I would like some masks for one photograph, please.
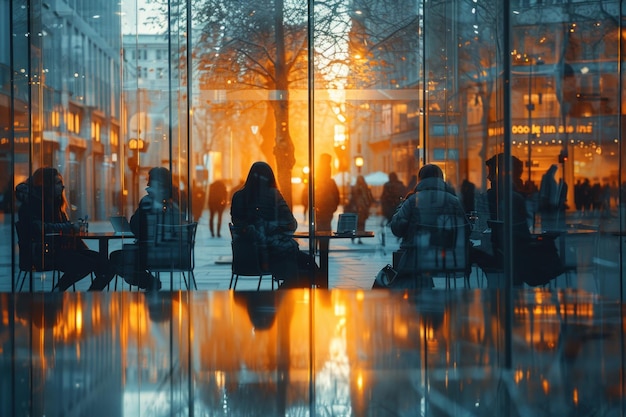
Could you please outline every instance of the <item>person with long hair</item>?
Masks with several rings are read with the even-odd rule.
[[[53,237],[53,268],[64,273],[56,284],[55,290],[63,291],[90,274],[94,272],[95,278],[89,289],[94,291],[100,282],[109,282],[112,275],[108,264],[103,263],[100,258],[98,252],[88,249],[87,245],[78,237],[79,225],[70,221],[67,211],[68,204],[64,191],[65,187],[62,176],[56,168],[50,167],[44,167],[36,170],[26,182],[19,184],[16,188],[16,198],[21,203],[18,211],[19,221],[27,224],[27,239],[32,242],[34,248],[44,248],[42,237],[47,236]],[[44,254],[35,254],[36,257]]]
[[[363,175],[358,175],[355,185],[351,187],[350,200],[346,212],[352,212],[357,214],[357,231],[365,231],[365,224],[370,215],[370,206],[375,202],[370,188]],[[361,238],[358,238],[358,243],[362,244]],[[353,238],[351,242],[355,242]]]
[[[298,243],[293,236],[298,224],[290,208],[278,188],[276,180],[272,169],[267,163],[259,161],[252,164],[243,188],[236,192],[232,197],[231,210],[232,225],[238,230],[247,231],[247,238],[254,239],[267,251],[267,260],[269,269],[277,279],[283,281],[282,287],[304,286],[308,277],[304,274],[300,275],[302,269],[316,270],[315,264],[306,253],[300,251]]]

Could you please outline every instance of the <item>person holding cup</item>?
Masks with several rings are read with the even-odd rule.
[[[50,167],[43,167],[38,169],[24,182],[17,185],[16,190],[16,198],[20,204],[18,211],[19,221],[25,225],[26,239],[31,242],[33,250],[33,257],[44,258],[44,251],[49,254],[48,261],[53,263],[52,268],[64,272],[53,290],[64,291],[71,286],[88,275],[95,274],[94,282],[104,281],[109,282],[112,275],[108,264],[100,259],[98,252],[89,249],[82,239],[77,236],[80,232],[80,225],[70,221],[67,211],[68,204],[64,191],[65,187],[62,176],[56,168]],[[89,290],[95,286],[93,282]]]

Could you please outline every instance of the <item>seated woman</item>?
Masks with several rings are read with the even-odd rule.
[[[251,167],[243,187],[232,196],[231,211],[232,223],[235,229],[246,233],[240,234],[240,238],[255,239],[261,248],[261,261],[268,264],[263,266],[270,270],[275,278],[283,282],[282,288],[305,286],[309,285],[309,276],[304,270],[316,270],[316,266],[309,255],[299,250],[298,242],[293,239],[293,234],[297,227],[297,221],[277,187],[275,176],[270,166],[264,162],[255,162]],[[263,251],[268,256],[265,258]]]
[[[52,236],[53,245],[52,268],[64,273],[53,289],[63,291],[93,272],[96,276],[89,289],[96,290],[100,282],[109,282],[111,275],[108,264],[102,262],[97,251],[90,250],[84,242],[77,235],[80,225],[70,222],[67,212],[68,205],[64,192],[65,188],[62,177],[56,168],[44,167],[36,170],[30,178],[16,187],[16,197],[20,204],[18,215],[20,221],[28,225],[23,229],[27,231],[25,238],[43,250],[42,236],[48,235]],[[43,254],[33,255],[43,257]]]

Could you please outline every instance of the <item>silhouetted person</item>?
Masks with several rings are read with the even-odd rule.
[[[390,222],[392,217],[396,210],[396,209],[402,202],[407,193],[407,190],[403,183],[399,180],[397,174],[394,172],[389,172],[389,181],[384,184],[381,196],[381,206],[383,215],[388,222]],[[408,190],[408,191],[409,192],[414,191],[414,189]]]
[[[472,182],[467,179],[464,179],[461,186],[461,199],[463,207],[466,213],[468,213],[475,210],[475,186]]]
[[[338,207],[340,202],[339,190],[337,185],[331,174],[331,165],[332,159],[331,155],[324,153],[320,157],[318,168],[315,174],[315,204],[316,226],[317,230],[324,231],[332,231],[331,224],[334,214]]]
[[[541,215],[541,227],[545,230],[555,228],[559,212],[559,187],[555,177],[558,165],[552,164],[541,178],[541,183],[539,186],[539,212]]]
[[[193,217],[194,221],[198,222],[203,212],[205,204],[206,196],[205,187],[198,185],[194,180],[194,184],[192,188],[193,196],[192,202],[193,208],[192,213],[193,211]]]
[[[226,206],[228,203],[228,192],[226,186],[222,180],[217,180],[210,184],[209,189],[208,203],[209,207],[209,226],[212,238],[217,231],[217,237],[221,237],[222,216]]]
[[[317,231],[332,231],[331,225],[334,214],[338,207],[340,202],[339,188],[331,175],[331,166],[332,158],[330,154],[324,153],[321,154],[315,176],[314,193],[315,199],[314,203],[315,207],[315,222]],[[329,238],[319,238],[318,243],[320,251],[328,251],[329,247]],[[328,271],[328,265],[320,265],[320,269],[324,271]]]
[[[131,285],[135,285],[142,289],[151,290],[157,290],[161,288],[161,282],[149,272],[147,262],[150,255],[149,251],[154,250],[152,244],[155,238],[156,229],[158,224],[165,224],[176,225],[181,223],[181,214],[179,206],[172,197],[172,177],[169,170],[163,167],[151,168],[148,175],[147,195],[142,198],[130,221],[130,226],[135,238],[135,243],[131,245],[124,245],[122,250],[112,252],[110,256],[111,263],[116,271],[117,275],[121,276]]]
[[[244,187],[233,195],[231,206],[231,213],[232,223],[237,235],[232,238],[251,239],[256,242],[260,250],[261,263],[268,263],[262,267],[270,270],[277,279],[284,281],[281,288],[307,286],[309,279],[308,275],[300,271],[309,268],[315,269],[315,264],[306,253],[299,250],[298,242],[293,238],[293,234],[297,228],[298,223],[279,190],[273,171],[267,163],[258,161],[252,165],[248,174]]]
[[[518,286],[526,282],[532,285],[537,285],[537,281],[546,281],[562,273],[563,267],[554,244],[547,236],[540,240],[536,240],[532,238],[527,222],[528,218],[525,199],[518,190],[523,166],[522,162],[512,155],[513,172],[512,185],[512,204],[510,212],[511,218],[514,275],[512,284]],[[499,221],[493,225],[504,225],[504,220],[507,213],[504,213],[504,154],[500,153],[486,161],[488,172],[488,179],[491,183],[491,187],[487,192],[490,210],[490,219]],[[487,271],[491,269],[501,270],[504,264],[503,253],[505,244],[503,230],[492,229],[491,233],[492,253],[485,252],[482,248],[470,248],[470,257],[478,266]],[[497,282],[495,286],[503,286],[503,282]]]
[[[98,252],[89,250],[84,241],[75,235],[79,233],[79,225],[70,221],[67,212],[68,203],[65,197],[63,179],[56,168],[47,167],[37,169],[30,178],[16,187],[16,197],[20,204],[18,214],[20,222],[24,224],[27,232],[25,237],[28,242],[32,242],[33,248],[32,256],[52,261],[51,267],[64,273],[55,286],[55,290],[64,291],[75,283],[91,273],[95,273],[95,278],[89,290],[100,289],[99,284],[103,282],[108,283],[112,276],[108,264],[102,262]],[[47,248],[47,252],[53,254],[48,258],[43,252],[45,245],[43,239],[44,235],[53,240],[52,248]]]
[[[413,261],[419,264],[422,253],[418,253],[417,240],[419,236],[433,236],[441,225],[438,224],[438,217],[443,214],[451,216],[460,221],[454,227],[466,227],[465,239],[469,240],[469,224],[466,219],[464,211],[460,201],[454,194],[453,189],[444,182],[442,169],[435,164],[425,164],[418,173],[418,182],[414,193],[410,194],[402,203],[393,216],[390,225],[393,234],[402,239],[400,247],[415,257]],[[418,287],[433,288],[432,277],[421,277],[420,281],[416,283],[412,280],[414,273],[407,276],[399,276],[396,282],[396,287],[411,287],[416,284]],[[456,240],[452,242],[445,242],[456,246]]]
[[[366,182],[363,175],[359,175],[354,186],[351,187],[351,194],[347,212],[353,212],[357,214],[357,231],[365,231],[365,221],[369,218],[370,208],[374,201],[374,199],[370,188]],[[361,238],[357,238],[360,245],[362,242]]]

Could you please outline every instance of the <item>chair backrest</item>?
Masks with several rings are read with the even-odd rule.
[[[154,235],[154,240],[143,245],[145,256],[145,268],[151,271],[157,272],[162,271],[188,271],[194,269],[194,258],[195,238],[197,227],[197,222],[174,225],[175,224],[157,224]]]
[[[434,225],[423,225],[415,235],[413,248],[414,256],[408,257],[410,264],[403,265],[403,269],[419,273],[425,272],[432,273],[440,272],[447,273],[468,271],[469,261],[469,226],[464,215],[442,213],[438,216],[437,221]]]
[[[19,259],[19,268],[23,271],[35,271],[37,272],[50,271],[54,269],[54,245],[53,238],[44,236],[40,239],[34,239],[32,230],[29,230],[32,226],[21,221],[15,221],[15,227],[18,239]]]
[[[264,271],[261,265],[261,256],[260,251],[261,249],[255,239],[245,233],[245,231],[240,229],[229,223],[229,228],[231,233],[232,261],[232,271],[234,275],[251,276],[257,276],[271,273],[268,271]]]

